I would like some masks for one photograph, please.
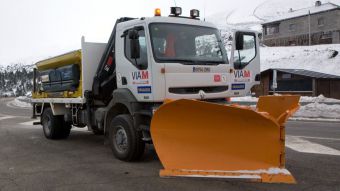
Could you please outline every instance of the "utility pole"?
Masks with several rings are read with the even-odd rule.
[[[273,71],[273,79],[272,83],[273,95],[277,94],[276,93],[276,89],[278,88],[277,81],[277,71],[275,68]]]
[[[308,13],[308,18],[309,32],[309,46],[311,46],[311,18],[310,9]]]
[[[206,1],[204,1],[204,22],[206,19]]]

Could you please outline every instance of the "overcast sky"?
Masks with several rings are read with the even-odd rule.
[[[153,16],[154,8],[161,8],[163,15],[169,15],[169,7],[175,4],[174,0],[124,0],[120,1],[108,0],[0,0],[0,65],[6,65],[20,62],[26,64],[31,64],[41,59],[43,59],[72,50],[80,48],[80,42],[81,36],[85,36],[87,41],[102,42],[106,42],[110,34],[116,18],[127,16],[130,17],[144,17]],[[201,15],[204,16],[204,6],[206,16],[212,15],[220,12],[238,9],[245,9],[250,10],[266,0],[176,0],[177,6],[182,6],[184,14],[188,15],[190,9],[195,8],[201,10]]]

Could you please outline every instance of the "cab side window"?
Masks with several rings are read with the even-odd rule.
[[[140,57],[136,59],[134,59],[131,57],[131,53],[130,48],[131,43],[128,35],[125,35],[124,43],[125,45],[125,55],[128,60],[134,65],[137,67],[139,65],[147,66],[148,61],[147,60],[147,50],[145,34],[144,28],[140,27],[139,26],[138,31],[139,39],[138,37],[139,42],[140,52]],[[125,34],[128,34],[128,31],[126,31]]]
[[[241,69],[245,67],[247,65],[256,57],[256,39],[255,34],[251,34],[250,32],[249,34],[245,33],[247,34],[242,34],[240,41],[242,43],[241,45],[242,49],[236,49],[234,53],[234,63],[235,69]]]

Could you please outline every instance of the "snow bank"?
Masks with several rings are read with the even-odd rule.
[[[304,120],[310,119],[311,120],[316,120],[333,119],[340,120],[340,100],[331,98],[327,98],[322,95],[315,97],[302,96],[300,100],[300,103],[306,102],[310,104],[301,106],[300,108],[293,116],[295,120],[303,119]],[[235,97],[231,98],[232,103],[233,102],[248,102],[253,103],[255,104],[258,100],[258,98],[249,96],[244,96],[246,97]],[[330,103],[334,103],[335,104],[330,104]]]
[[[340,100],[338,99],[329,98],[322,96],[324,95],[320,95],[317,97],[303,96],[302,95],[300,99],[300,103],[303,102],[308,102],[315,103],[313,102],[322,103],[339,103],[340,105]],[[246,96],[242,97],[232,97],[231,100],[233,102],[257,102],[258,100],[258,98],[249,96]]]
[[[277,47],[261,47],[261,72],[271,68],[294,69],[302,69],[320,72],[329,74],[338,75],[340,76],[340,44],[330,44],[326,45],[304,46]],[[338,51],[338,55],[333,58],[330,56],[334,51]]]
[[[16,98],[12,101],[8,102],[7,106],[17,108],[30,108],[32,107],[30,103],[30,99],[28,97],[22,96],[20,96]]]
[[[258,100],[258,98],[257,97],[245,96],[243,97],[232,97],[231,100],[233,102],[257,102]]]
[[[318,97],[303,96],[300,98],[300,102],[318,102],[331,103],[329,102],[334,103],[340,103],[340,100],[331,98],[324,97],[323,95],[319,95]]]
[[[315,102],[316,103],[311,103],[304,106],[301,106],[300,108],[294,115],[295,118],[315,118],[334,119],[340,119],[340,105],[336,104],[335,105],[331,105]]]

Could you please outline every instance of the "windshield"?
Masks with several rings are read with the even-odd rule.
[[[213,28],[198,26],[178,24],[160,23],[150,24],[150,30],[152,42],[152,47],[154,55],[156,61],[161,62],[177,62],[185,64],[224,64],[228,63],[226,51],[222,43],[218,30]]]

